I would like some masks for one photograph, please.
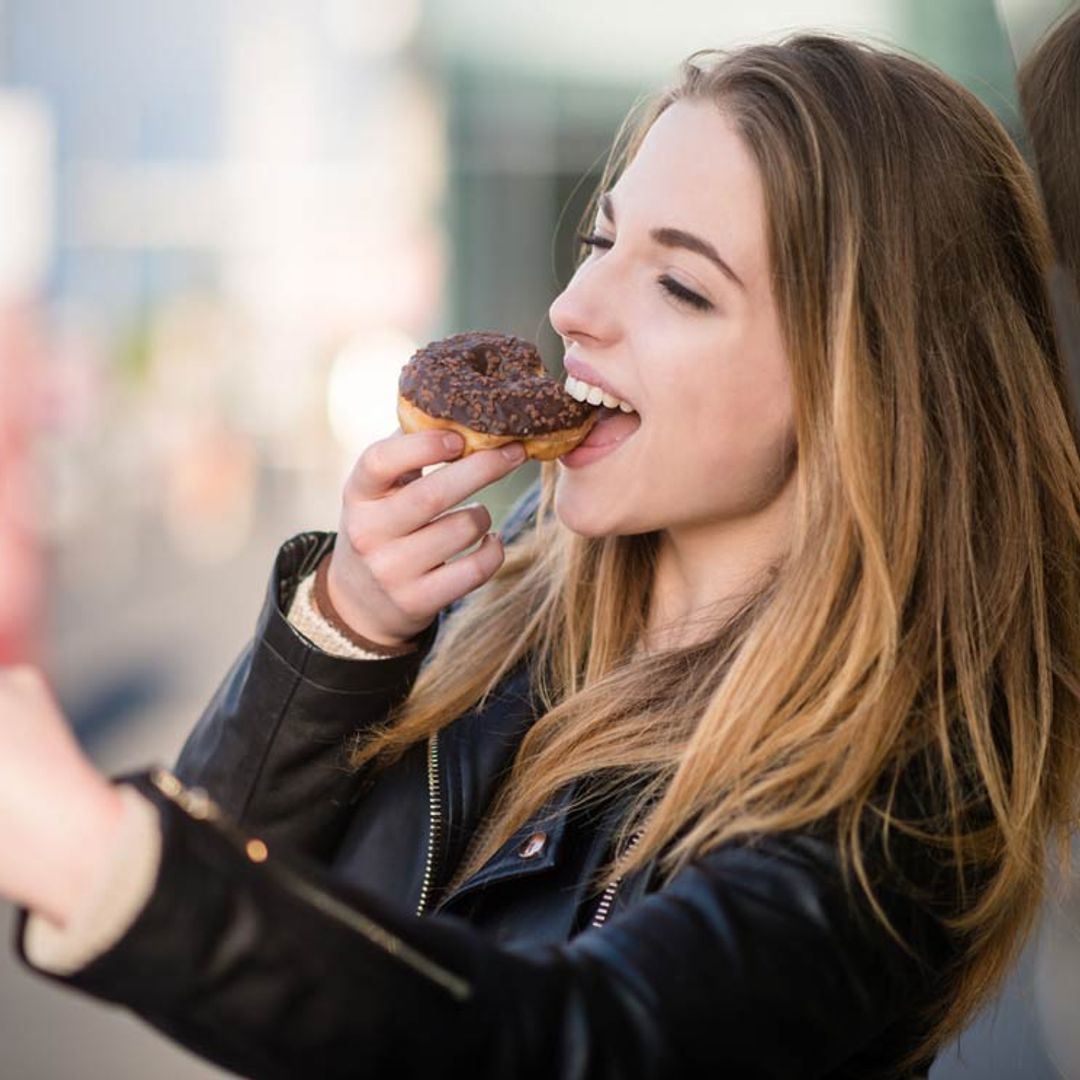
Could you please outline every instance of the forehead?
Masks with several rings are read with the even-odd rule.
[[[763,190],[758,166],[730,117],[714,103],[680,101],[668,107],[651,126],[637,152],[611,191],[619,226],[632,220],[643,228],[671,227],[693,232],[710,241],[746,280],[764,270],[766,237]]]

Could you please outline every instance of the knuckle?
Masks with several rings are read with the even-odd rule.
[[[396,581],[396,574],[395,561],[384,547],[374,551],[364,559],[367,570],[373,581],[386,593],[393,588]]]
[[[372,546],[370,522],[367,517],[354,509],[345,521],[343,530],[349,546],[355,553],[364,556],[370,556]]]
[[[418,512],[428,519],[432,518],[442,510],[442,498],[440,493],[434,486],[417,483],[411,486],[412,497]]]
[[[427,617],[426,606],[422,599],[412,590],[403,590],[395,598],[395,604],[401,614],[409,620],[419,621]]]
[[[483,530],[482,522],[479,514],[469,511],[459,516],[453,525],[457,541],[463,543],[472,543]]]
[[[385,445],[383,441],[378,441],[366,447],[361,453],[357,463],[357,470],[377,479],[382,479],[388,465]]]

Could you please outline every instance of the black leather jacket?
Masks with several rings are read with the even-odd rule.
[[[927,911],[896,892],[891,912],[916,946],[917,960],[905,955],[843,891],[833,847],[822,835],[794,834],[714,850],[661,889],[647,871],[620,883],[603,926],[592,927],[601,899],[587,881],[608,852],[620,807],[567,813],[568,790],[450,895],[443,888],[534,715],[524,666],[511,673],[484,711],[472,711],[380,773],[344,769],[342,745],[350,731],[379,722],[408,689],[438,632],[434,623],[416,654],[377,661],[344,660],[322,653],[298,634],[283,616],[297,584],[334,541],[331,535],[308,533],[286,542],[279,554],[257,629],[185,745],[175,772],[183,783],[206,789],[216,807],[158,774],[126,776],[159,806],[164,829],[160,879],[146,908],[116,946],[63,982],[125,1005],[194,1051],[240,1074],[261,1077],[641,1078],[710,1076],[780,1080],[882,1076],[917,1034],[915,1011],[937,988],[936,973],[951,955],[947,940]],[[509,539],[534,510],[526,498],[502,531]]]

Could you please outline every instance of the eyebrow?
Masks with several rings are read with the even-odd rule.
[[[723,274],[745,291],[745,284],[717,251],[713,245],[701,237],[681,229],[669,227],[663,227],[650,230],[650,237],[661,246],[672,248],[679,247],[704,256],[720,269]],[[615,222],[614,206],[610,193],[604,193],[599,200],[600,210],[613,226]]]

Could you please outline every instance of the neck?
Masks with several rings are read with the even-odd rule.
[[[790,538],[795,488],[794,475],[770,504],[753,514],[691,526],[665,529],[661,536],[645,634],[638,651],[648,651],[689,645],[712,635],[718,622],[732,615],[752,592],[763,584],[771,570],[787,551]]]

